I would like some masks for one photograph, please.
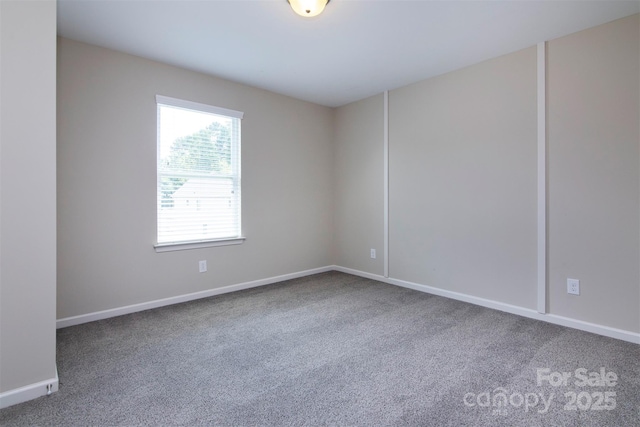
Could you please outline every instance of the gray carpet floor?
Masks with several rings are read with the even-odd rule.
[[[287,426],[291,425],[372,426],[640,426],[640,346],[337,272],[330,272],[276,284],[62,329],[58,331],[57,358],[60,383],[58,393],[0,410],[0,423],[4,426],[120,426],[160,425]],[[562,381],[562,372],[568,373],[567,382]]]

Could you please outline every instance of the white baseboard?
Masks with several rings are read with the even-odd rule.
[[[629,331],[619,329],[574,319],[552,314],[543,314],[535,313],[539,315],[539,320],[541,320],[558,325],[564,326],[589,332],[637,344],[640,344],[640,333],[636,333]]]
[[[378,281],[386,282],[388,280],[384,276],[376,274],[361,271],[341,266],[333,265],[332,268],[333,270],[366,278]]]
[[[86,314],[64,318],[57,320],[56,325],[58,329],[104,319],[151,309],[213,296],[237,291],[266,285],[297,278],[334,270],[332,266],[327,266],[268,278],[221,287],[193,293],[187,294],[111,309]]]
[[[217,295],[261,286],[333,270],[419,291],[481,306],[555,324],[630,342],[640,344],[640,334],[552,314],[542,314],[535,310],[438,288],[375,274],[335,265],[328,266],[264,279],[211,289],[204,291],[106,310],[57,320],[57,328],[61,328],[122,315]]]
[[[0,409],[28,401],[58,391],[58,387],[59,383],[57,369],[56,370],[55,378],[39,382],[8,391],[0,394]]]
[[[552,314],[542,314],[535,310],[460,293],[402,280],[391,278],[338,266],[332,266],[335,270],[383,282],[394,285],[412,289],[423,292],[465,302],[533,319],[539,320],[558,325],[589,332],[637,344],[640,344],[640,333],[633,332],[605,326]]]

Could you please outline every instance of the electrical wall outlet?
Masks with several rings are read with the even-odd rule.
[[[576,295],[580,295],[580,282],[578,279],[574,279],[568,278],[567,281],[567,293],[570,294]]]
[[[371,259],[376,259],[376,250],[372,248],[371,250],[370,248],[370,255]]]
[[[206,272],[207,270],[207,262],[206,260],[203,260],[199,261],[199,272],[202,273]]]

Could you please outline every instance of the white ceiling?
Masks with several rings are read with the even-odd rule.
[[[495,1],[367,0],[332,0],[322,15],[309,20],[295,15],[285,0],[58,0],[58,32],[61,36],[117,50],[198,71],[323,105],[335,107],[530,46],[606,22],[640,12],[640,1],[526,0]]]

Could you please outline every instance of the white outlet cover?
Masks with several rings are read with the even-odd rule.
[[[199,272],[202,273],[207,271],[207,264],[206,260],[202,260],[200,261],[199,262]]]
[[[576,295],[580,295],[580,282],[578,279],[574,279],[568,278],[567,281],[567,293],[570,294]]]

